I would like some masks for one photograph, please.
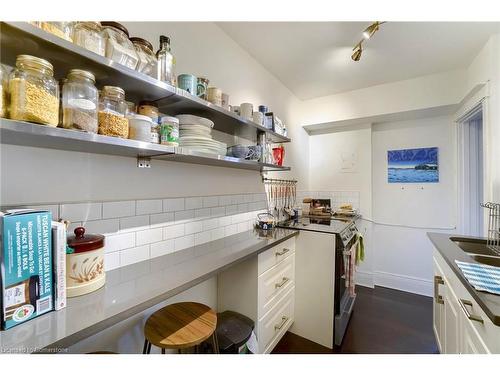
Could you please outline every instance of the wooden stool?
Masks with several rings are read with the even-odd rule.
[[[199,344],[211,337],[211,343],[215,354],[219,352],[216,334],[217,316],[215,312],[207,306],[200,303],[190,302],[182,302],[169,305],[153,313],[147,320],[144,327],[145,341],[143,351],[144,354],[149,354],[153,345],[161,348],[162,354],[164,354],[166,349],[176,349],[180,352],[183,349],[193,347],[197,348]]]

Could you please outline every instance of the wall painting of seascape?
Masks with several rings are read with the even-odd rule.
[[[438,151],[437,147],[425,148],[394,150],[388,151],[388,183],[434,183],[439,182]]]

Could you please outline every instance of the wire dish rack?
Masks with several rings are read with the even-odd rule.
[[[489,248],[499,255],[500,255],[500,204],[496,203],[489,202],[480,205],[489,210],[488,230],[487,247]]]

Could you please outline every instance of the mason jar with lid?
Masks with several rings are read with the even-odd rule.
[[[127,105],[125,101],[125,92],[122,88],[113,86],[104,86],[101,97],[99,99],[98,126],[98,133],[104,135],[113,136],[123,138],[128,138],[129,128],[128,120],[125,116],[127,111]]]
[[[129,39],[129,34],[127,29],[119,23],[115,22],[101,22],[103,29],[103,35],[106,40],[105,56],[114,61],[135,70],[139,59],[133,44]]]
[[[105,39],[102,33],[102,28],[99,22],[86,21],[88,22],[76,22],[73,28],[72,38],[74,43],[86,49],[99,55],[104,56],[105,54]]]
[[[139,60],[136,70],[149,76],[156,77],[156,73],[157,59],[155,53],[153,52],[153,48],[152,44],[148,41],[142,38],[137,37],[130,38],[136,50]]]
[[[7,77],[7,73],[3,66],[0,63],[0,117],[6,117],[7,109],[7,88],[8,82]]]
[[[43,21],[39,23],[39,27],[44,30],[52,34],[72,42],[72,30],[73,22],[47,22]]]
[[[18,55],[16,61],[16,67],[11,73],[9,83],[10,104],[9,111],[11,119],[31,122],[49,125],[55,127],[58,125],[59,115],[59,86],[57,81],[53,76],[53,66],[46,60],[29,55]]]
[[[97,113],[98,103],[98,92],[95,86],[95,78],[93,74],[87,71],[78,69],[72,69],[68,74],[66,82],[63,87],[63,97],[62,101],[63,111],[63,128],[75,129],[93,133],[97,133],[98,127],[98,117]]]

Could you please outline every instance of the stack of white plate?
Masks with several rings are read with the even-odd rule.
[[[226,156],[227,145],[212,138],[211,131],[214,125],[214,124],[211,120],[201,117],[190,115],[179,115],[175,116],[179,119],[179,146],[185,148],[196,151]]]

